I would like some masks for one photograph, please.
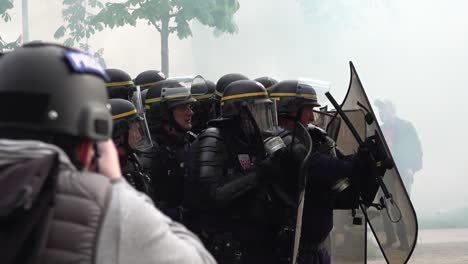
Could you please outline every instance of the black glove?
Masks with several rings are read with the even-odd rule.
[[[354,160],[354,170],[352,182],[358,184],[359,188],[359,193],[364,203],[368,205],[372,203],[379,188],[379,183],[376,177],[383,177],[386,170],[385,168],[381,166],[382,162],[379,158],[381,157],[378,144],[376,144],[374,138],[367,138],[363,145],[359,148]]]

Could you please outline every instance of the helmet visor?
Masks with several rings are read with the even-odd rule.
[[[173,80],[175,80],[179,82],[183,87],[191,89],[191,92],[193,96],[199,96],[204,95],[206,94],[208,90],[207,86],[206,81],[201,75],[195,75],[197,76],[179,77],[172,77],[168,79]]]
[[[144,117],[144,114],[138,114],[137,118],[136,118],[129,124],[128,139],[128,144],[130,148],[141,152],[147,151],[152,148],[152,142],[147,123]]]
[[[261,132],[274,132],[277,128],[277,117],[276,106],[274,101],[267,99],[262,100],[249,101],[247,105]]]
[[[183,104],[187,104],[192,103],[197,101],[193,98],[191,93],[191,89],[186,87],[177,87],[175,88],[163,88],[161,92],[161,102],[168,102],[169,108],[170,109],[179,105]]]
[[[142,98],[140,86],[136,86],[135,90],[132,96],[131,101],[137,110],[138,113],[144,113],[144,110]]]

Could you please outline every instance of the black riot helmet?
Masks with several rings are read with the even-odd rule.
[[[262,77],[261,77],[254,79],[254,80],[261,83],[266,89],[268,91],[270,91],[273,85],[277,84],[278,82],[278,81],[270,77],[266,76]]]
[[[106,69],[106,72],[110,79],[106,84],[107,89],[109,98],[119,98],[127,100],[131,98],[132,94],[135,89],[134,83],[132,79],[129,74],[122,70],[118,69]]]
[[[166,79],[166,76],[161,71],[153,70],[146,70],[148,71],[144,71],[137,75],[137,76],[134,81],[135,85],[139,86],[141,90],[142,91],[146,90],[155,83]]]
[[[237,73],[231,73],[223,76],[217,81],[216,85],[215,98],[219,100],[220,100],[226,87],[230,84],[236,81],[243,80],[249,80],[249,78],[241,74]]]
[[[244,108],[247,107],[261,132],[272,131],[276,130],[277,124],[276,109],[274,101],[270,100],[267,92],[263,85],[258,82],[249,80],[239,80],[241,81],[236,81],[228,85],[224,91],[223,96],[221,99],[221,117],[226,118],[237,116],[241,116]]]
[[[213,82],[209,80],[205,80],[205,83],[201,83],[201,82],[193,84],[191,87],[191,91],[193,95],[194,93],[194,98],[198,100],[199,101],[207,101],[212,99],[215,94],[216,88],[216,84]]]
[[[118,98],[116,99],[110,99],[109,103],[111,107],[111,112],[114,126],[112,136],[116,146],[122,146],[127,150],[132,150],[145,151],[151,148],[152,146],[151,140],[146,122],[143,115],[140,114],[132,103],[123,99]]]
[[[218,102],[214,99],[216,87],[215,83],[206,79],[205,84],[199,83],[192,85],[191,89],[193,96],[197,101],[197,102],[193,104],[193,111],[194,113],[192,117],[192,132],[198,133],[207,127],[207,123],[208,121],[217,117],[215,106]]]
[[[240,80],[249,80],[249,78],[241,74],[237,73],[231,73],[223,76],[218,80],[216,84],[216,88],[215,92],[214,99],[218,103],[215,103],[215,114],[216,116],[220,116],[220,101],[224,91],[227,86],[233,82]]]
[[[305,83],[295,80],[286,80],[280,82],[273,86],[269,92],[270,98],[276,101],[277,110],[279,115],[297,112],[305,106],[308,105],[316,106],[320,106],[317,100],[317,95],[315,89],[309,84]]]
[[[165,122],[170,124],[176,128],[181,129],[175,121],[172,114],[172,109],[178,105],[189,104],[196,102],[196,99],[192,96],[190,87],[186,87],[176,80],[164,80],[156,83],[149,87],[147,94],[146,92],[145,105],[146,115],[148,119],[148,123],[151,132],[162,128],[162,126]]]
[[[105,83],[108,79],[107,75],[99,63],[89,55],[78,50],[55,44],[41,43],[36,42],[24,45],[3,56],[0,61],[0,130],[8,128],[71,136],[96,140],[105,140],[110,138],[112,130],[112,118],[106,105],[108,100]]]

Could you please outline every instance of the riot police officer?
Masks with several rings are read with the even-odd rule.
[[[144,166],[149,172],[155,194],[154,199],[160,208],[174,219],[182,220],[182,211],[181,206],[183,198],[183,192],[184,180],[186,173],[186,159],[190,142],[194,140],[195,135],[189,131],[192,127],[191,119],[193,114],[191,106],[196,100],[192,96],[190,88],[184,86],[179,82],[172,80],[165,80],[154,83],[148,90],[145,101],[146,114],[150,132],[154,146],[151,151],[150,155],[145,155],[144,162]]]
[[[217,117],[216,114],[215,109],[217,101],[214,99],[216,86],[213,81],[206,80],[206,83],[197,83],[191,86],[192,94],[198,94],[193,97],[198,101],[193,104],[193,111],[194,113],[192,119],[192,132],[197,134],[207,127],[207,123],[208,121]]]
[[[269,177],[261,175],[261,164],[265,157],[264,140],[268,138],[276,128],[274,104],[268,97],[266,90],[260,83],[249,80],[239,80],[227,86],[221,98],[221,118],[209,121],[209,127],[200,133],[192,146],[189,165],[189,173],[185,186],[186,190],[184,204],[189,210],[188,224],[192,230],[200,235],[219,263],[278,263],[277,233],[279,222],[283,222],[284,214],[282,204],[277,202],[276,196],[270,195]]]
[[[301,235],[298,259],[298,263],[329,263],[329,256],[323,244],[333,226],[333,208],[357,208],[357,197],[350,187],[350,180],[356,172],[357,165],[350,156],[345,159],[339,159],[329,150],[335,147],[328,137],[316,127],[308,125],[313,116],[313,108],[320,106],[317,100],[317,94],[312,86],[295,80],[286,80],[274,85],[270,91],[270,97],[276,101],[278,113],[278,124],[287,131],[293,134],[299,123],[308,127],[309,133],[313,140],[313,151],[309,162],[307,179],[305,189],[305,199],[303,213]],[[288,168],[287,164],[283,168]]]
[[[118,69],[105,69],[106,72],[110,79],[106,83],[108,93],[108,97],[112,99],[113,98],[119,98],[127,100],[131,99],[135,88],[133,81],[129,74],[122,70]]]
[[[233,82],[240,80],[249,80],[249,78],[239,73],[231,73],[223,75],[216,83],[216,88],[214,98],[218,103],[215,105],[216,117],[219,117],[220,113],[221,115],[220,110],[221,98],[226,87]]]
[[[138,157],[137,154],[148,150],[152,147],[152,144],[147,125],[144,116],[140,115],[134,105],[129,101],[122,99],[110,99],[111,112],[114,126],[112,136],[118,151],[122,174],[130,184],[140,191],[151,197],[152,195],[150,187],[150,179],[144,172]]]

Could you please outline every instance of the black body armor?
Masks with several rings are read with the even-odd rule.
[[[279,204],[271,194],[271,188],[264,176],[260,175],[256,152],[256,148],[244,142],[238,128],[238,123],[233,120],[218,122],[217,127],[210,127],[199,134],[197,140],[193,143],[189,161],[189,172],[185,187],[184,207],[189,209],[189,220],[186,222],[194,232],[198,234],[211,252],[220,263],[279,263],[276,254],[277,237],[279,230],[278,223],[283,217],[282,211],[274,208]]]
[[[164,134],[152,134],[154,140],[153,145],[153,150],[149,153],[143,154],[142,159],[142,163],[145,171],[149,174],[151,181],[151,186],[154,194],[152,198],[157,206],[166,214],[177,221],[183,221],[183,210],[181,206],[184,198],[184,183],[186,175],[186,163],[188,151],[190,146],[190,142],[194,140],[195,135],[189,132],[175,136],[171,136]]]
[[[127,160],[124,162],[121,161],[122,169],[122,174],[127,181],[137,190],[146,194],[150,197],[154,196],[153,195],[151,184],[151,180],[148,175],[145,173],[137,155],[133,153],[127,156]]]

